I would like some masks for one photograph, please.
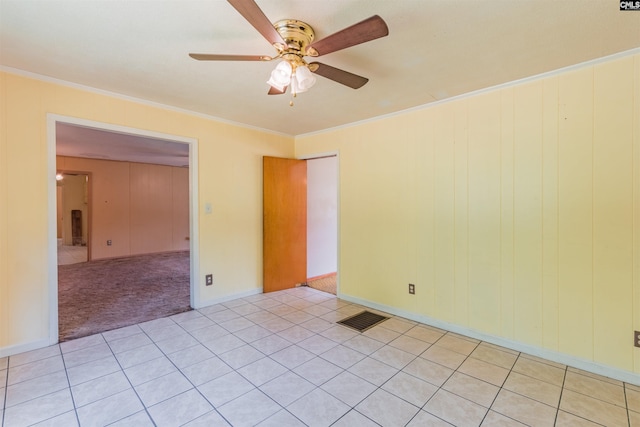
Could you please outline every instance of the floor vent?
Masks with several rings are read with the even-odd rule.
[[[378,314],[367,311],[364,311],[360,313],[346,318],[337,322],[338,323],[356,330],[360,332],[363,332],[376,325],[388,319],[389,318]]]

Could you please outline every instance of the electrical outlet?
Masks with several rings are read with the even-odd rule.
[[[206,282],[206,286],[211,286],[213,283],[213,278],[212,274],[208,274],[205,276]]]
[[[409,284],[408,287],[409,294],[415,294],[415,285],[413,284]]]
[[[634,331],[634,346],[640,348],[640,331]]]
[[[107,246],[111,246],[112,244],[112,240],[107,240],[106,242]]]

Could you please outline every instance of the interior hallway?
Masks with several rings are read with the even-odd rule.
[[[57,252],[58,265],[65,265],[74,264],[82,262],[87,262],[88,258],[88,250],[87,246],[74,246],[62,245],[61,240],[63,239],[58,239]]]
[[[4,427],[38,424],[73,426],[105,425],[274,426],[438,426],[521,425],[640,426],[640,388],[538,358],[395,317],[361,334],[334,323],[363,309],[359,306],[307,287],[248,297],[0,359],[0,399],[4,401],[0,414]]]

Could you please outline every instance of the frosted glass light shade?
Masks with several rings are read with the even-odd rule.
[[[281,91],[285,90],[286,86],[288,86],[291,80],[292,68],[290,63],[286,61],[281,61],[272,72],[270,78],[267,83],[273,87]]]
[[[313,86],[316,82],[316,78],[306,66],[300,66],[296,68],[295,76],[292,79],[293,89],[296,93],[300,93],[305,92]]]

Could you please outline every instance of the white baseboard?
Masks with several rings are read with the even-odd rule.
[[[238,293],[231,294],[221,297],[207,300],[201,299],[199,307],[193,307],[196,309],[200,309],[216,304],[227,302],[236,299],[251,296],[258,294],[263,293],[263,287],[254,289]]]
[[[17,354],[34,350],[50,346],[51,345],[48,338],[44,338],[46,339],[42,339],[26,343],[11,346],[0,348],[0,358],[3,357],[12,356]]]
[[[555,351],[489,334],[426,316],[413,313],[338,292],[338,298],[401,317],[462,335],[521,352],[603,376],[640,386],[640,374],[616,368]]]

